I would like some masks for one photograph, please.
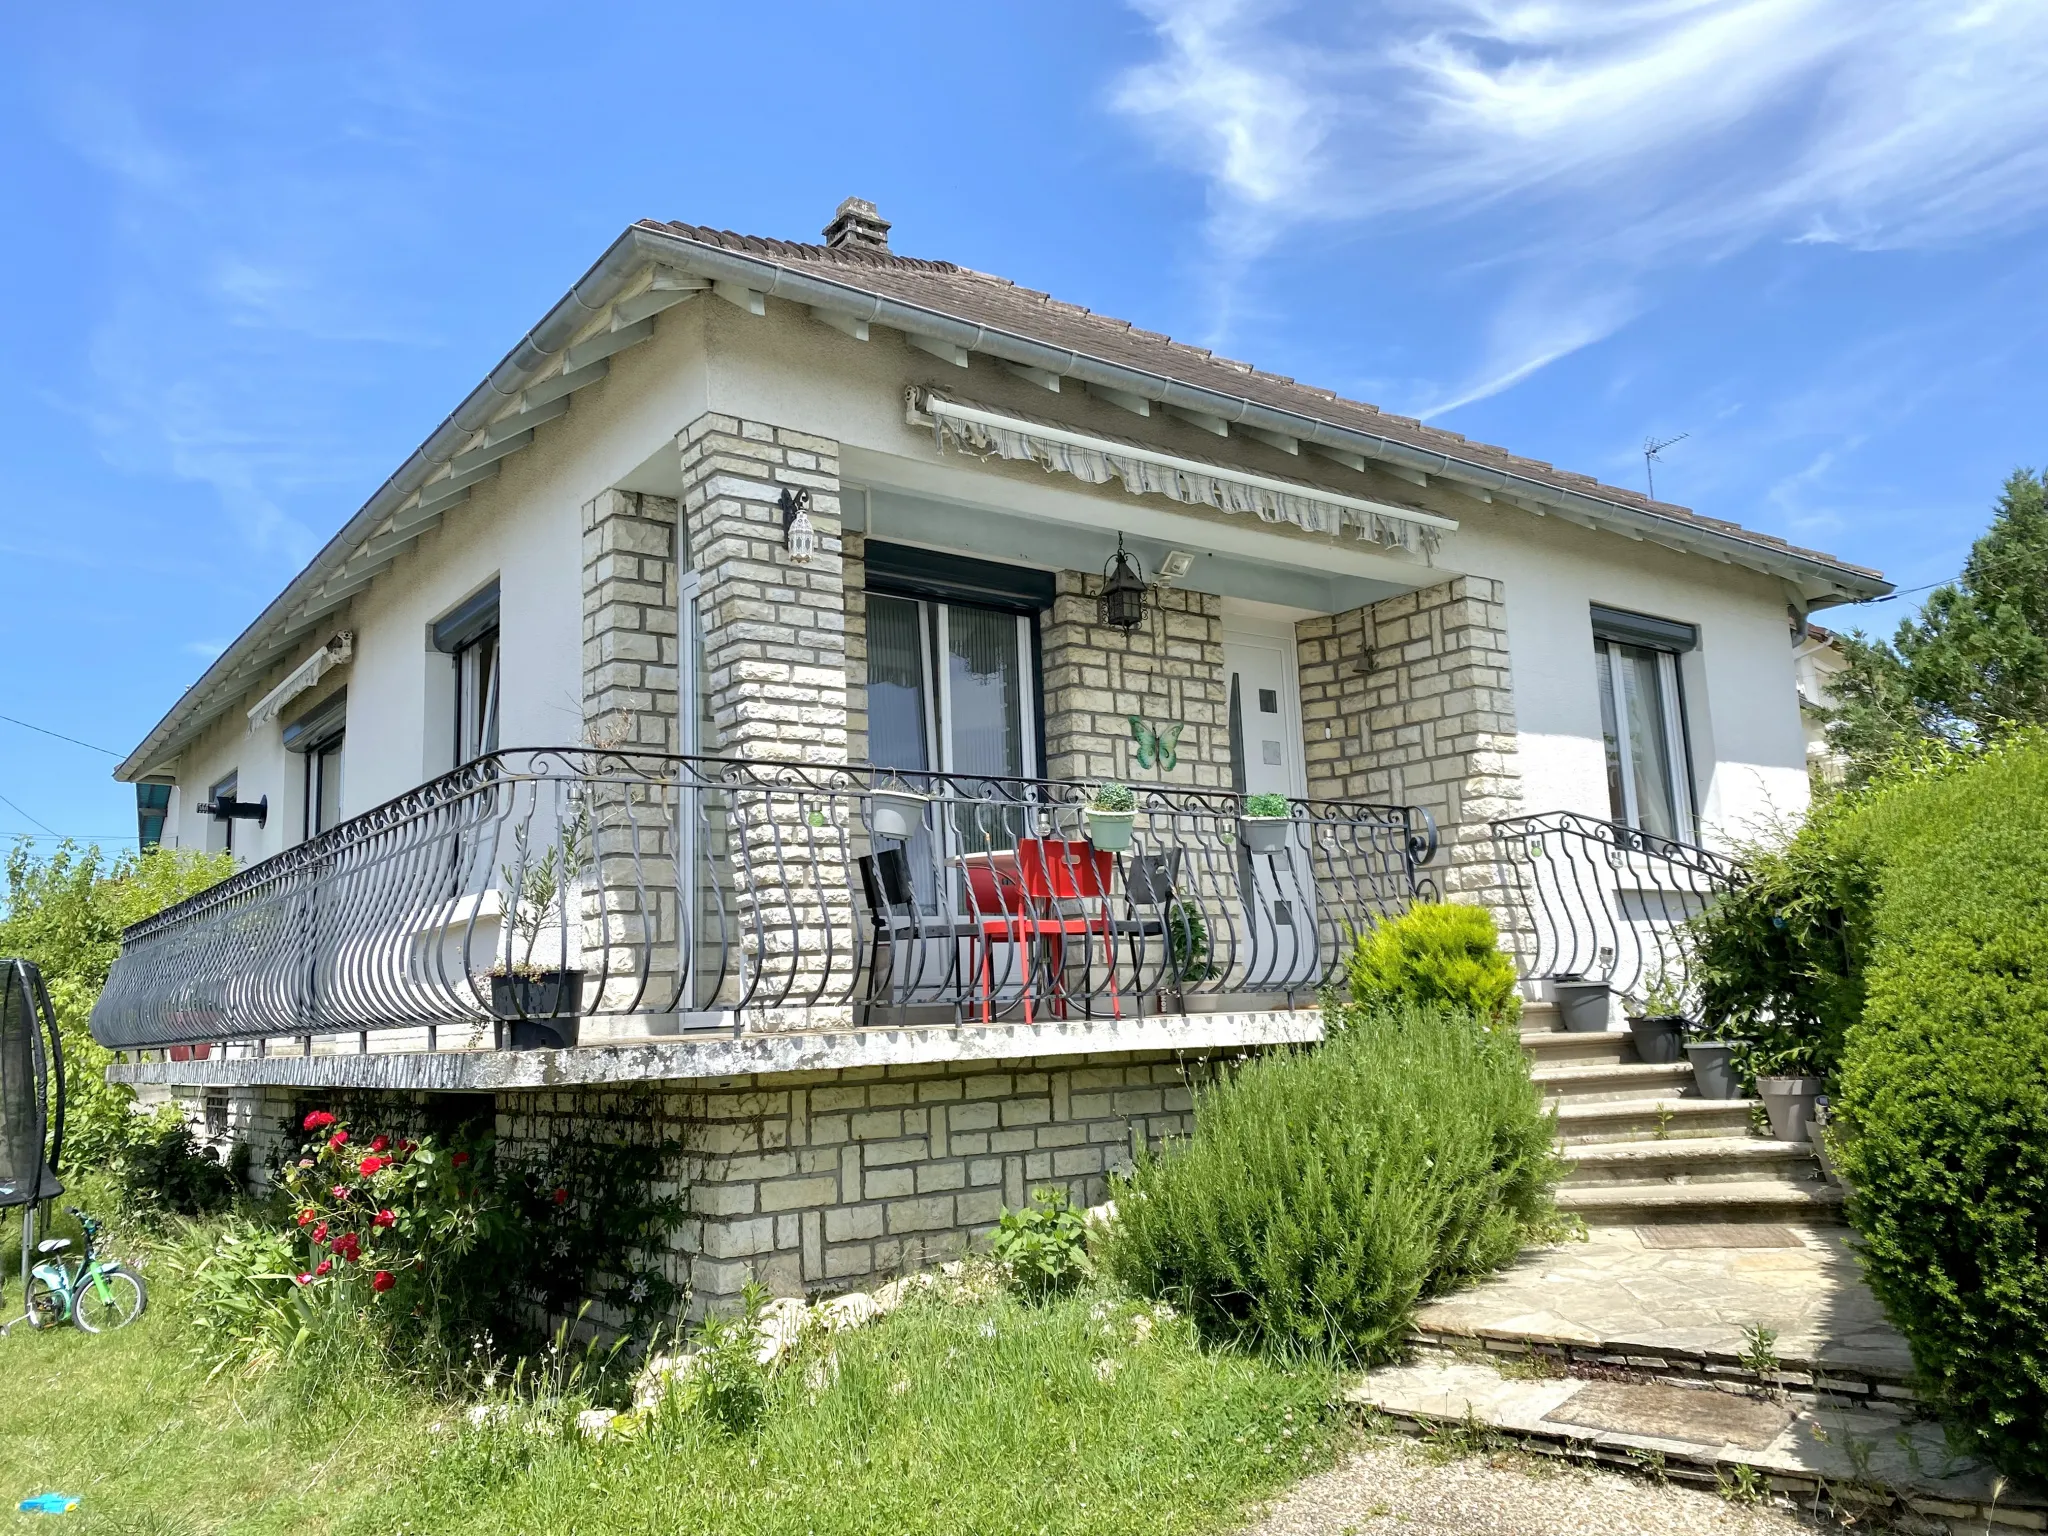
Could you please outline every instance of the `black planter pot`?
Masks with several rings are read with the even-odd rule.
[[[1648,1064],[1671,1064],[1685,1059],[1684,1042],[1685,1019],[1678,1015],[1650,1015],[1646,1016],[1631,1016],[1628,1021],[1631,1036],[1639,1061]]]
[[[505,1025],[509,1048],[520,1050],[573,1048],[578,1042],[580,1023],[581,970],[543,972],[530,976],[514,974],[491,976],[492,1011]]]

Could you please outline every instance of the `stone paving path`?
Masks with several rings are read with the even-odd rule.
[[[1683,1351],[1733,1355],[1742,1352],[1750,1326],[1776,1330],[1776,1352],[1789,1368],[1834,1367],[1903,1381],[1911,1369],[1910,1355],[1860,1276],[1843,1227],[1734,1224],[1720,1227],[1594,1228],[1588,1239],[1530,1251],[1511,1269],[1476,1287],[1428,1304],[1417,1316],[1423,1333],[1518,1337],[1573,1345],[1630,1346],[1630,1352]]]

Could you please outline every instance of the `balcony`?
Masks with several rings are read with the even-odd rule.
[[[1250,846],[1236,795],[1163,786],[1139,789],[1127,847],[1109,852],[1088,842],[1086,785],[579,749],[507,750],[468,764],[129,929],[91,1025],[110,1048],[240,1057],[462,1051],[928,1026],[1013,1031],[1312,1006],[1357,931],[1429,894],[1436,829],[1411,807],[1296,800],[1285,823],[1259,827]]]

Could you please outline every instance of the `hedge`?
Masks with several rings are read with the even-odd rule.
[[[1858,812],[1858,832],[1883,854],[1862,1020],[1849,1031],[1837,1104],[1842,1167],[1855,1192],[1850,1208],[1873,1289],[1911,1346],[1916,1366],[1946,1417],[2007,1473],[2048,1483],[2048,739],[2035,732],[1993,750],[1969,767],[1896,788]]]

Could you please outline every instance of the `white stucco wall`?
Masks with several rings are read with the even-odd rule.
[[[664,313],[651,342],[613,357],[611,373],[523,451],[305,645],[304,655],[336,628],[356,631],[356,659],[329,682],[350,688],[344,814],[360,813],[447,766],[446,658],[429,651],[427,627],[496,574],[502,586],[502,742],[510,747],[576,741],[581,728],[581,505],[637,473],[635,488],[653,490],[676,433],[710,408],[839,440],[847,481],[1030,518],[1106,539],[1121,531],[1262,572],[1258,598],[1328,608],[1333,578],[1379,595],[1469,572],[1505,581],[1526,805],[1607,814],[1589,611],[1594,602],[1695,623],[1702,640],[1684,667],[1694,772],[1708,835],[1739,833],[1806,804],[1805,757],[1782,584],[1761,574],[1462,495],[1234,438],[1227,442],[1159,413],[1143,421],[1069,387],[1054,396],[982,359],[954,368],[881,329],[865,344],[815,322],[802,308],[772,299],[760,318],[706,295]],[[1338,490],[1423,506],[1460,520],[1432,565],[1379,553],[1365,545],[1083,483],[1036,468],[939,453],[929,432],[905,424],[904,388],[913,382],[953,389],[962,397]],[[242,710],[300,657],[294,656],[183,751],[169,840],[203,847],[206,827],[193,809],[222,772],[239,767],[244,798],[270,793],[275,814],[264,832],[242,827],[243,851],[257,858],[298,840],[299,760],[283,753],[275,723],[251,736]],[[973,551],[950,519],[943,542]],[[318,692],[293,702],[288,719],[319,698]]]

